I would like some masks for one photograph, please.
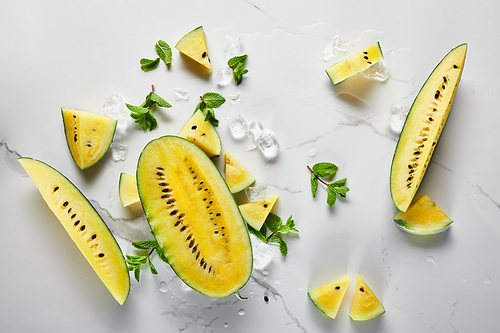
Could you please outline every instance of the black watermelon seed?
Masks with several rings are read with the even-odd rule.
[[[71,218],[72,219],[76,217],[76,213],[72,215]]]
[[[180,229],[181,233],[182,232],[186,229],[186,226],[182,226]]]
[[[338,290],[342,287],[339,286],[336,286],[335,289]]]
[[[202,53],[202,58],[205,58],[207,55],[206,51]]]
[[[97,255],[101,258],[105,256],[105,254],[104,253],[100,253]]]
[[[81,232],[82,231],[85,229],[85,225],[82,225],[80,228]]]
[[[54,192],[58,190],[60,188],[57,186],[56,187],[55,186],[53,190]]]
[[[76,220],[78,221],[74,222],[74,226],[77,226],[80,222],[80,220]]]
[[[95,234],[94,233],[91,237],[92,240],[96,239],[97,235]]]
[[[68,206],[69,202],[67,201],[66,200],[63,204],[64,207]]]
[[[190,128],[193,130],[195,130],[197,127],[197,125],[194,125]]]

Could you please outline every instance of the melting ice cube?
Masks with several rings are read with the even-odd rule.
[[[228,98],[231,104],[239,104],[241,101],[241,93],[237,93],[233,95],[229,95]]]
[[[378,62],[364,71],[363,72],[363,76],[367,78],[376,80],[382,82],[384,82],[389,79],[390,75],[389,71],[385,65],[381,62]]]
[[[261,136],[263,132],[263,126],[259,120],[255,119],[250,122],[249,127],[249,132],[248,132],[251,143],[248,147],[245,148],[246,151],[252,150],[256,148],[258,140]]]
[[[110,145],[112,153],[112,157],[114,161],[121,161],[125,160],[125,157],[128,150],[128,146],[114,142]]]
[[[388,120],[390,129],[395,133],[400,133],[404,124],[405,120],[410,108],[408,106],[404,105],[392,105],[389,112]]]
[[[251,241],[253,249],[253,268],[257,270],[262,270],[266,268],[271,262],[275,254],[274,250],[273,250],[269,244],[264,243],[255,237],[256,236],[251,235]]]
[[[180,88],[176,88],[173,93],[175,100],[180,101],[178,100],[182,100],[186,101],[189,100],[189,93],[186,89]]]
[[[245,193],[249,201],[253,201],[264,200],[265,198],[264,188],[260,186],[256,185],[255,186],[251,186],[246,188],[245,191]]]
[[[218,86],[226,86],[231,83],[231,81],[233,78],[233,70],[229,67],[225,65],[220,67],[217,71],[216,78],[216,82]]]
[[[130,111],[126,108],[124,97],[116,93],[112,94],[112,95],[105,99],[103,106],[101,108],[101,114],[117,119],[117,125],[116,129],[115,140],[125,135],[127,128],[131,118],[129,116]]]
[[[247,135],[249,130],[249,128],[248,124],[242,116],[238,114],[229,119],[229,121],[228,125],[231,135],[236,139],[240,139]]]
[[[244,46],[239,36],[234,38],[230,36],[226,36],[226,38],[225,53],[228,58],[231,58],[235,56],[242,55],[244,54]]]
[[[275,136],[272,132],[266,130],[266,131],[262,133],[262,134],[258,140],[258,145],[264,155],[267,159],[272,159],[276,157],[278,155],[279,151],[279,144]]]
[[[323,60],[325,61],[329,61],[337,58],[343,55],[344,55],[349,51],[350,43],[341,39],[337,34],[334,38],[333,42],[331,43],[324,49],[323,54]]]

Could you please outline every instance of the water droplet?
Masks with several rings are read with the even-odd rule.
[[[311,157],[315,156],[318,152],[318,149],[316,148],[314,148],[309,151],[309,156]]]
[[[238,315],[242,316],[245,315],[245,310],[244,309],[240,309],[238,312]]]
[[[467,282],[467,278],[465,277],[463,277],[462,280],[462,282],[465,282],[463,283]]]
[[[223,327],[224,325],[224,328],[228,328],[229,326],[229,324],[228,323],[224,323]]]
[[[233,77],[233,70],[229,67],[226,65],[224,65],[218,68],[216,75],[216,82],[218,86],[227,86],[232,81]]]
[[[230,118],[228,123],[228,127],[232,136],[236,139],[240,139],[247,135],[249,131],[249,126],[248,124],[242,116],[238,114]]]
[[[405,120],[410,108],[408,106],[402,105],[392,105],[389,112],[388,121],[390,129],[395,133],[398,134],[400,133],[403,127]]]
[[[485,285],[490,285],[492,283],[492,279],[491,276],[486,276],[488,277],[485,277],[483,281]]]
[[[165,281],[161,281],[159,285],[159,291],[163,293],[169,292],[168,291],[168,287],[166,282]]]
[[[181,88],[178,88],[174,89],[173,93],[175,100],[180,101],[178,100],[182,100],[186,101],[189,100],[189,92],[185,89]]]
[[[264,155],[267,159],[272,159],[276,157],[279,153],[279,144],[275,136],[272,132],[268,131],[264,131],[264,132],[258,140],[258,145]]]
[[[114,161],[124,161],[125,159],[126,154],[128,150],[128,146],[114,142],[110,145],[112,153],[112,157]]]
[[[265,268],[262,272],[263,274],[267,276],[269,273],[270,272],[266,269]]]
[[[437,262],[433,256],[427,256],[426,260],[431,263],[432,263],[436,266],[438,266]]]

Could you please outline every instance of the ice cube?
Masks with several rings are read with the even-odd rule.
[[[334,50],[340,52],[344,53],[348,51],[349,49],[349,45],[350,43],[341,39],[342,38],[338,35],[334,36],[333,45]]]
[[[226,86],[231,83],[231,82],[233,78],[233,71],[229,66],[225,65],[222,65],[217,71],[216,78],[216,82],[218,86]]]
[[[404,124],[405,120],[410,108],[408,106],[404,105],[392,105],[389,112],[388,120],[389,126],[392,131],[397,134],[400,133]]]
[[[275,254],[274,250],[273,250],[269,244],[264,243],[255,237],[256,236],[251,235],[251,241],[253,249],[253,268],[257,270],[262,270],[266,268],[271,262]]]
[[[110,146],[112,153],[112,157],[114,161],[124,161],[125,159],[126,154],[128,150],[128,146],[114,142],[110,144]]]
[[[378,62],[364,71],[363,72],[363,76],[367,78],[376,80],[377,81],[384,82],[389,79],[390,75],[389,71],[385,65],[381,62]]]
[[[231,104],[239,104],[241,101],[241,93],[237,93],[233,95],[229,95],[228,98]]]
[[[175,90],[174,88],[173,95],[176,101],[182,100],[186,101],[189,100],[189,93],[186,89],[180,88],[176,88]]]
[[[226,36],[226,38],[225,53],[228,58],[231,58],[235,56],[243,55],[244,53],[244,46],[240,38],[241,37],[236,37]]]
[[[274,134],[270,131],[265,130],[262,134],[258,140],[258,145],[264,155],[267,159],[272,159],[276,157],[279,153],[279,144]]]
[[[231,135],[236,139],[240,139],[247,135],[249,130],[249,126],[245,119],[239,114],[237,114],[229,119],[228,125]]]
[[[130,112],[126,106],[124,97],[116,93],[115,93],[110,96],[104,100],[104,103],[100,110],[101,114],[117,119],[117,124],[115,136],[115,140],[125,136],[126,131],[131,119],[129,116]]]
[[[245,189],[245,193],[249,201],[253,201],[264,200],[265,198],[265,191],[264,187],[256,185],[248,187]]]
[[[323,54],[323,60],[326,61],[330,61],[340,57],[340,56],[344,55],[349,51],[350,43],[341,39],[340,36],[336,35],[331,43],[324,49]]]
[[[249,126],[249,130],[248,134],[251,142],[251,144],[244,149],[248,151],[255,149],[257,146],[258,141],[261,136],[263,132],[263,126],[259,120],[255,119],[250,122]]]

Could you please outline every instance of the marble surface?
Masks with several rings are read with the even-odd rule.
[[[500,138],[498,109],[500,82],[495,59],[500,49],[494,41],[500,4],[492,1],[416,1],[412,2],[322,1],[293,2],[252,0],[236,1],[59,1],[5,1],[0,4],[0,69],[2,90],[0,132],[0,196],[1,208],[0,257],[2,262],[0,320],[4,332],[247,332],[259,330],[265,332],[494,332],[500,328],[497,297],[500,292],[500,182],[498,176]],[[123,307],[117,304],[73,244],[16,160],[20,156],[34,157],[52,165],[74,182],[102,215],[126,254],[136,253],[130,242],[150,238],[147,223],[142,213],[121,207],[117,193],[119,173],[134,173],[139,153],[147,142],[162,135],[177,133],[195,108],[200,94],[216,90],[228,99],[217,111],[223,150],[231,151],[256,179],[267,195],[280,194],[274,212],[285,219],[292,214],[300,233],[287,238],[289,253],[284,259],[276,247],[255,243],[256,264],[251,278],[240,293],[243,298],[210,299],[186,287],[167,265],[154,258],[159,275],[143,270],[140,284],[132,279],[130,296]],[[428,194],[455,221],[448,231],[434,236],[420,237],[403,233],[391,220],[397,212],[389,194],[389,169],[398,134],[389,124],[391,106],[408,106],[433,68],[449,50],[465,41],[470,45],[462,79],[449,119],[419,191]],[[73,163],[64,138],[60,110],[62,106],[97,112],[120,101],[139,104],[152,86],[174,107],[156,112],[159,128],[146,133],[130,121],[123,121],[113,143],[127,147],[124,160],[114,160],[110,150],[99,164],[83,172]],[[387,313],[368,322],[354,322],[348,316],[353,295],[353,281],[335,321],[325,316],[308,300],[307,291],[346,274],[354,281],[359,273],[382,301]],[[385,55],[384,65],[391,75],[385,82],[358,77],[354,87],[334,87],[323,70],[336,61],[329,52],[335,43],[341,48],[348,42],[368,43],[379,39]],[[161,38],[173,47],[182,35],[201,24],[205,29],[214,72],[204,75],[174,49],[171,68],[162,65],[150,73],[141,72],[138,59],[155,56],[154,45]],[[325,160],[339,165],[338,178],[346,177],[350,192],[330,209],[326,203],[326,190],[321,187],[313,200],[306,166]],[[248,122],[257,119],[277,136],[280,154],[270,161],[246,139],[233,139],[228,128],[231,118],[239,114]],[[248,72],[240,86],[218,80],[218,73],[228,58],[228,36],[241,42],[248,56]],[[187,101],[175,93],[188,92]],[[244,203],[244,193],[235,198]]]

